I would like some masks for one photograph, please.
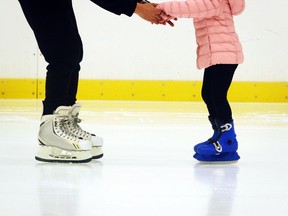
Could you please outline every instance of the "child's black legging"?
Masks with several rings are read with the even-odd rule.
[[[238,65],[236,64],[218,64],[209,67],[205,69],[204,74],[202,89],[202,97],[207,107],[209,114],[210,118],[219,120],[219,121],[224,123],[232,121],[232,112],[229,103],[227,99],[227,93],[233,78],[234,73]]]
[[[51,0],[47,1],[35,0],[19,0],[23,11],[29,24],[33,30],[39,47],[48,64],[46,78],[46,92],[45,99],[43,102],[43,115],[52,114],[57,107],[62,105],[67,106],[75,104],[77,91],[80,65],[83,55],[82,41],[79,35],[72,5],[72,0]]]

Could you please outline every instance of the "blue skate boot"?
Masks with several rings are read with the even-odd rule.
[[[229,123],[221,123],[215,119],[215,123],[217,128],[217,134],[216,138],[212,140],[212,139],[207,143],[202,144],[198,146],[196,150],[196,154],[192,157],[200,161],[209,162],[230,162],[239,160],[240,158],[237,152],[238,147],[238,143],[236,137],[233,121]]]
[[[214,119],[209,116],[208,119],[210,121],[212,128],[214,132],[211,138],[210,137],[207,141],[199,143],[194,146],[194,151],[197,152],[198,147],[204,144],[206,144],[210,143],[218,137],[218,132],[217,127],[215,121],[215,119]]]

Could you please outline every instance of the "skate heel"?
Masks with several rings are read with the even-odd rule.
[[[38,152],[36,154],[35,159],[42,162],[50,162],[69,163],[86,163],[92,160],[92,157],[89,151],[81,151],[77,150],[77,151],[70,150],[66,150],[53,146],[48,146],[40,144]]]

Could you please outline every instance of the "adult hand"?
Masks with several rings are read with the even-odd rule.
[[[159,24],[161,20],[162,21],[163,21],[161,15],[160,15],[162,11],[155,6],[154,4],[148,3],[145,4],[137,3],[136,10],[135,8],[135,13],[141,17],[143,19],[150,22],[155,24]]]

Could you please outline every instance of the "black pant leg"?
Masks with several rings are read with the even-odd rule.
[[[52,114],[57,107],[63,105],[71,105],[76,102],[76,97],[78,84],[78,80],[80,65],[83,55],[83,48],[81,39],[78,30],[71,0],[19,0],[23,11],[26,18],[35,35],[39,47],[44,57],[48,64],[46,78],[46,91],[45,100],[43,101],[44,107],[43,114]]]
[[[212,74],[213,68],[209,67],[204,70],[203,80],[202,84],[202,88],[201,92],[202,98],[205,103],[208,110],[209,116],[210,118],[215,119],[216,117],[216,111],[214,106],[213,99],[211,95],[212,87],[212,83],[213,81],[211,76],[210,75],[211,72]]]
[[[235,70],[237,69],[238,64],[220,64],[218,65],[214,65],[209,67],[205,69],[204,74],[203,84],[202,91],[202,95],[203,99],[207,106],[209,113],[210,117],[216,119],[220,120],[222,122],[228,122],[232,121],[232,111],[229,103],[227,98],[227,94],[233,78]]]

